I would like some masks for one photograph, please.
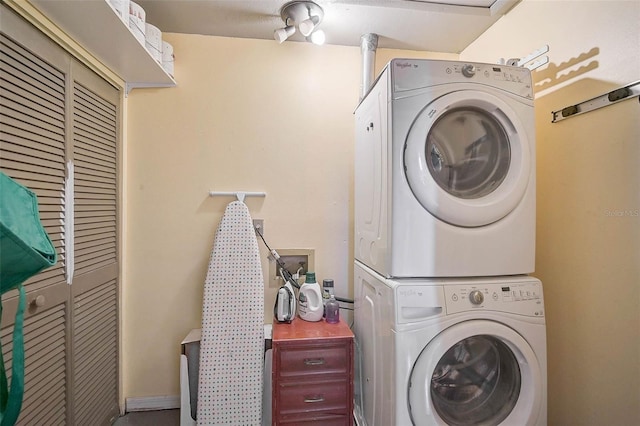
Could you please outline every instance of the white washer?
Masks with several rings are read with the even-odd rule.
[[[525,274],[533,272],[535,252],[535,144],[533,98],[530,70],[520,67],[447,61],[394,59],[386,67],[356,111],[355,192],[355,258],[387,277],[469,277]]]
[[[395,425],[400,426],[446,425],[451,426],[475,424],[504,426],[547,425],[547,386],[546,341],[543,295],[540,281],[529,276],[467,279],[416,279],[390,280],[356,261],[355,270],[355,301],[354,328],[356,340],[355,417],[359,426]]]

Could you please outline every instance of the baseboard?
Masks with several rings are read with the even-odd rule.
[[[153,397],[142,397],[126,398],[125,402],[126,406],[126,412],[159,410],[174,409],[180,408],[180,396],[157,396]]]

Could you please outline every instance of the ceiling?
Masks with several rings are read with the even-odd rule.
[[[324,29],[327,44],[351,46],[359,46],[361,34],[374,33],[379,36],[378,47],[440,52],[459,53],[521,0],[316,0],[324,11],[324,18],[318,28]],[[196,34],[242,38],[266,39],[273,40],[273,30],[285,26],[280,16],[280,8],[289,0],[135,0],[145,10],[147,22],[156,26],[164,32]],[[304,41],[304,37],[296,33],[285,42]]]

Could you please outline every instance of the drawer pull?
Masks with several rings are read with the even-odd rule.
[[[325,361],[323,358],[319,358],[315,359],[304,359],[304,364],[308,366],[311,366],[324,365]]]
[[[325,398],[321,395],[317,395],[319,396],[309,396],[304,398],[304,402],[307,403],[315,403],[324,402]]]

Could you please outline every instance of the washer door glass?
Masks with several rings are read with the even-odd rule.
[[[430,214],[447,223],[463,227],[476,227],[488,225],[502,219],[518,206],[529,187],[533,159],[531,143],[523,123],[532,121],[533,107],[518,104],[489,93],[472,90],[462,90],[449,93],[431,100],[417,115],[406,136],[404,154],[404,165],[407,182],[415,198]]]
[[[479,319],[465,321],[452,325],[433,337],[418,356],[410,374],[408,391],[410,416],[415,426],[447,425],[451,426],[475,424],[489,426],[503,424],[523,425],[528,424],[538,424],[544,405],[545,386],[544,375],[538,356],[520,333],[500,322]],[[535,333],[545,331],[536,329],[530,336],[535,337]]]
[[[511,155],[509,139],[501,123],[483,109],[472,107],[459,107],[448,111],[438,118],[427,135],[426,151],[427,163],[430,174],[439,186],[450,194],[463,199],[473,199],[485,196],[493,191],[503,182],[509,169]]]
[[[518,400],[521,384],[521,375],[517,360],[509,348],[499,340],[487,335],[471,336],[457,343],[447,351],[437,364],[431,378],[430,394],[436,412],[447,424],[453,426],[475,424],[499,424],[510,414]]]

